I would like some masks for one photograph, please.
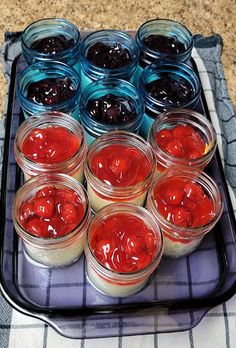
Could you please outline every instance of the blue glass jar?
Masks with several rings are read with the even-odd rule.
[[[176,62],[167,60],[165,61],[157,61],[151,64],[144,69],[139,82],[139,89],[144,101],[145,107],[144,119],[140,128],[140,134],[145,138],[147,138],[150,129],[153,123],[160,113],[179,107],[198,110],[200,94],[201,91],[199,78],[194,71],[191,66],[181,62]],[[160,96],[159,100],[156,96],[155,99],[148,89],[149,84],[157,81],[160,88],[158,92]],[[164,87],[162,91],[162,86]]]
[[[90,83],[95,80],[108,77],[117,78],[123,79],[131,82],[138,65],[138,48],[135,42],[135,40],[125,33],[121,31],[113,30],[100,30],[90,34],[82,40],[80,50],[81,76],[81,82],[82,88],[86,87]],[[88,52],[96,43],[101,43],[111,47],[116,44],[120,44],[122,48],[128,50],[130,57],[130,62],[126,65],[122,67],[110,68],[106,68],[100,67],[92,63],[87,57]]]
[[[22,34],[21,38],[22,52],[25,59],[30,64],[37,62],[59,61],[67,64],[74,67],[78,72],[79,66],[79,52],[81,40],[80,33],[75,25],[71,23],[66,20],[55,18],[50,18],[46,19],[41,19],[32,23],[26,27]],[[35,47],[41,40],[45,40],[47,38],[54,38],[56,37],[61,38],[64,43],[62,42],[65,46],[65,40],[67,45],[65,49],[61,49],[62,47],[57,46],[57,50],[52,54],[50,50],[46,53],[40,49]],[[51,39],[49,43],[47,41],[47,52],[49,45],[54,45]]]
[[[17,82],[17,86],[16,93],[21,107],[26,118],[34,114],[38,114],[43,112],[60,111],[68,114],[78,120],[79,118],[79,107],[80,85],[80,75],[72,68],[70,66],[60,62],[48,62],[46,63],[35,63],[31,65],[26,68],[18,75]],[[70,87],[75,91],[73,95],[66,100],[50,105],[44,105],[36,102],[28,97],[28,91],[30,86],[34,83],[45,80],[47,79],[55,79],[55,84],[59,84],[57,82],[63,79],[70,81]]]
[[[170,59],[176,61],[186,62],[190,59],[193,46],[193,37],[190,31],[182,24],[172,20],[164,19],[155,19],[146,22],[141,25],[138,30],[135,39],[139,49],[140,54],[139,61],[139,68],[137,69],[135,81],[138,81],[143,70],[146,66],[157,60],[164,59]]]
[[[144,104],[139,92],[131,83],[124,80],[118,79],[109,78],[105,78],[93,82],[88,85],[84,90],[81,95],[80,102],[80,119],[86,134],[87,140],[89,144],[96,138],[101,135],[108,132],[116,130],[123,130],[135,133],[138,133],[140,127],[143,120],[144,110]],[[125,123],[117,124],[113,124],[100,122],[92,117],[87,108],[88,102],[92,100],[97,100],[102,97],[110,94],[120,97],[122,97],[130,101],[134,110],[137,116],[129,122]]]

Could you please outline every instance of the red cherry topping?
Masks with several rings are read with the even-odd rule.
[[[94,225],[90,235],[90,245],[93,253],[100,263],[102,263],[105,267],[118,272],[135,272],[148,266],[154,258],[156,254],[158,242],[152,230],[139,218],[130,214],[118,213],[116,215],[105,218],[100,224],[96,226]]]
[[[36,194],[30,199],[22,203],[20,208],[19,219],[23,227],[30,233],[38,237],[44,237],[53,238],[65,235],[71,232],[75,227],[79,225],[84,215],[84,207],[78,194],[71,189],[60,189],[53,186],[47,186],[36,192]]]

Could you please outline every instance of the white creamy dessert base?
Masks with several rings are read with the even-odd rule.
[[[89,198],[90,198],[91,206],[94,212],[98,212],[100,210],[104,207],[113,203],[117,203],[117,201],[113,201],[112,199],[105,199],[101,197],[96,193],[89,183],[87,183],[87,190]],[[132,199],[123,200],[122,202],[125,202],[132,203],[139,206],[143,206],[146,198],[147,192],[148,191],[145,191],[141,194],[136,196]]]
[[[85,236],[78,235],[76,239],[75,238],[71,244],[66,243],[62,248],[58,245],[54,245],[51,249],[39,247],[35,246],[24,241],[24,245],[27,253],[33,260],[50,267],[59,267],[68,265],[72,263],[78,259],[81,255],[83,251],[84,245]]]
[[[87,263],[87,275],[89,279],[89,280],[95,288],[103,293],[103,294],[114,297],[125,297],[136,293],[142,289],[148,281],[149,277],[146,278],[141,281],[137,282],[133,284],[129,285],[114,284],[100,277],[94,269]]]
[[[182,243],[177,241],[174,241],[164,236],[164,255],[174,258],[176,258],[184,256],[189,254],[195,250],[201,242],[202,238],[197,239],[193,239],[191,242],[187,243]]]

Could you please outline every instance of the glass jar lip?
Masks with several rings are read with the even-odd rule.
[[[78,166],[77,162],[84,163],[87,151],[87,144],[83,128],[79,122],[69,115],[58,111],[50,111],[46,112],[32,115],[31,117],[22,122],[16,133],[14,144],[15,153],[18,159],[17,162],[24,162],[24,171],[29,172],[34,171],[40,174],[46,170],[50,173],[54,173],[60,166],[60,171],[64,169],[70,171],[77,168]],[[59,125],[65,128],[77,136],[80,132],[81,139],[81,143],[77,151],[69,158],[63,161],[52,163],[43,163],[34,161],[25,156],[21,149],[19,142],[19,140],[24,140],[31,131],[35,128],[46,128],[51,125]],[[24,139],[19,139],[22,135]],[[64,124],[66,120],[66,125]],[[25,126],[27,128],[25,131]]]
[[[154,153],[151,146],[147,141],[137,134],[126,131],[120,130],[115,130],[108,133],[103,134],[103,135],[96,139],[94,141],[91,145],[88,151],[87,156],[85,163],[85,176],[87,180],[92,186],[96,185],[102,193],[110,195],[112,191],[112,196],[119,195],[121,191],[125,193],[130,194],[134,196],[141,192],[151,183],[155,170],[156,162],[155,158]],[[149,175],[143,181],[131,186],[113,186],[106,183],[95,176],[92,170],[89,162],[89,158],[91,155],[97,148],[101,142],[106,141],[110,138],[111,139],[115,137],[118,137],[120,141],[123,137],[123,139],[129,139],[132,141],[137,140],[141,144],[142,144],[149,150],[149,154],[152,162],[152,166]],[[148,153],[145,151],[146,157]],[[139,149],[136,145],[132,144]],[[109,146],[108,144],[104,147]],[[141,149],[140,151],[144,153]]]
[[[66,240],[69,240],[75,236],[77,233],[78,226],[82,229],[89,217],[90,211],[90,203],[87,192],[83,186],[83,185],[79,183],[76,179],[66,174],[60,173],[47,173],[45,174],[39,174],[38,176],[31,178],[20,187],[16,193],[13,204],[12,214],[13,216],[13,220],[20,229],[27,237],[32,239],[33,242],[51,242],[51,244],[61,243]],[[50,185],[50,178],[55,177],[62,181],[57,184],[63,186],[63,183],[68,182],[68,181],[73,184],[80,190],[80,198],[82,193],[83,194],[85,202],[84,206],[85,208],[83,217],[79,223],[79,224],[68,233],[62,236],[54,237],[53,238],[47,237],[39,237],[32,234],[25,229],[20,223],[18,217],[16,213],[16,206],[17,200],[20,195],[23,191],[27,189],[27,186],[35,184],[39,186],[39,181],[44,177],[49,177],[48,182],[44,182],[46,186]],[[66,188],[70,187],[64,184],[64,185],[65,189]]]
[[[138,89],[132,84],[128,81],[116,78],[107,77],[102,79],[96,80],[90,83],[83,91],[80,97],[80,104],[81,122],[83,126],[87,129],[87,127],[94,129],[94,128],[99,127],[102,133],[116,129],[123,130],[127,129],[132,129],[138,126],[141,122],[143,118],[144,112],[144,103],[142,98],[139,94]],[[90,114],[86,109],[87,101],[91,99],[92,94],[100,90],[103,91],[104,89],[104,95],[111,94],[112,92],[106,92],[106,87],[114,90],[114,95],[116,91],[120,92],[119,96],[126,96],[135,104],[135,108],[137,115],[135,119],[127,123],[123,124],[111,124],[99,122],[99,121],[92,118]],[[137,96],[131,94],[131,96],[126,93],[129,91]],[[138,99],[134,100],[136,96]],[[127,90],[123,89],[127,87]]]
[[[189,100],[185,103],[180,106],[182,108],[187,108],[188,105],[197,101],[200,95],[201,91],[200,82],[198,77],[190,65],[182,62],[173,61],[169,59],[165,59],[154,62],[145,67],[141,75],[139,82],[139,88],[144,99],[144,103],[149,101],[149,104],[155,105],[159,107],[166,108],[176,108],[179,106],[172,104],[166,104],[163,102],[159,101],[150,95],[146,90],[144,81],[147,76],[151,76],[152,74],[156,74],[156,72],[161,72],[163,68],[169,69],[170,68],[175,68],[177,73],[181,68],[182,72],[183,72],[188,74],[190,78],[194,81],[194,96]],[[181,74],[182,78],[187,79],[186,77]],[[173,75],[173,70],[172,73]]]
[[[125,69],[133,68],[132,69],[132,73],[134,69],[135,70],[138,64],[139,56],[138,48],[136,43],[134,39],[126,33],[122,31],[113,29],[103,29],[95,31],[89,34],[81,41],[80,52],[80,59],[82,67],[82,70],[85,65],[87,65],[89,69],[93,70],[98,74],[102,76],[103,75],[109,74],[116,75],[126,75]],[[99,67],[92,63],[87,59],[86,52],[85,52],[87,48],[88,42],[94,37],[99,34],[107,36],[112,37],[112,35],[116,35],[127,40],[128,41],[132,44],[132,51],[130,47],[129,46],[129,51],[132,57],[131,62],[125,66],[123,67],[111,69],[109,68],[105,68]]]
[[[147,202],[151,202],[152,210],[154,209],[154,213],[158,221],[164,226],[168,228],[174,228],[180,230],[178,231],[175,230],[175,235],[184,238],[196,238],[206,233],[201,230],[203,229],[209,231],[210,228],[214,226],[219,219],[223,210],[223,201],[222,196],[218,187],[214,180],[210,176],[204,172],[197,168],[192,169],[187,166],[180,166],[176,167],[170,168],[167,169],[156,177],[154,179],[151,185],[148,193]],[[191,179],[199,179],[203,181],[205,185],[211,188],[211,191],[216,193],[218,197],[215,200],[215,209],[216,209],[214,218],[206,224],[192,228],[193,227],[183,227],[173,223],[169,221],[160,213],[156,207],[154,200],[154,191],[159,183],[166,181],[169,178],[183,177],[183,176],[187,177]],[[186,234],[182,237],[182,233]]]
[[[70,66],[64,63],[57,61],[49,61],[45,63],[37,62],[32,64],[28,66],[23,70],[19,73],[17,80],[17,87],[16,91],[19,99],[23,106],[30,110],[34,109],[36,108],[38,113],[42,112],[51,111],[62,109],[69,105],[67,103],[74,105],[78,104],[80,93],[80,77],[76,70]],[[68,99],[64,101],[51,105],[42,105],[34,102],[29,99],[24,95],[22,86],[22,82],[23,78],[31,75],[33,76],[37,75],[40,70],[46,71],[53,71],[55,74],[58,68],[60,72],[65,72],[64,77],[74,78],[72,79],[76,81],[77,87],[75,95]],[[34,75],[32,74],[34,70]],[[37,81],[44,80],[42,79]]]
[[[39,56],[46,59],[49,58],[54,58],[55,61],[55,54],[38,52],[38,51],[33,49],[32,47],[28,45],[26,41],[25,36],[30,29],[35,25],[42,23],[42,25],[49,21],[53,21],[60,24],[60,23],[65,24],[72,28],[75,33],[77,34],[77,38],[73,47],[69,48],[57,53],[56,56],[58,57],[63,56],[68,53],[80,47],[81,37],[80,32],[77,27],[77,26],[65,19],[56,17],[47,17],[49,18],[44,18],[34,21],[27,26],[26,27],[23,31],[21,37],[21,42],[22,44],[25,48],[33,51]]]
[[[146,27],[154,25],[159,23],[160,24],[169,23],[181,29],[181,30],[186,32],[190,39],[189,45],[187,46],[185,51],[177,54],[168,54],[169,57],[180,57],[186,55],[186,53],[191,51],[193,47],[193,36],[191,32],[186,26],[181,23],[180,22],[169,19],[159,18],[155,18],[157,19],[152,19],[145,22],[139,27],[135,37],[137,42],[140,47],[144,46],[146,51],[155,56],[159,55],[162,56],[162,54],[157,51],[153,50],[144,44],[141,38],[141,31]]]
[[[153,124],[150,130],[148,137],[148,141],[153,145],[154,151],[158,151],[158,152],[161,157],[164,156],[168,160],[173,161],[180,166],[186,165],[186,163],[191,163],[192,166],[200,164],[208,159],[213,156],[217,146],[216,134],[215,130],[213,126],[205,116],[193,110],[185,108],[174,108],[160,114]],[[206,153],[204,153],[201,157],[194,159],[190,159],[174,157],[166,151],[161,148],[157,143],[155,139],[155,135],[158,130],[158,126],[164,125],[167,121],[168,116],[173,114],[173,117],[178,116],[178,114],[186,116],[186,120],[182,119],[180,124],[188,123],[187,117],[188,115],[195,116],[205,125],[210,132],[212,137],[212,142],[211,146]],[[191,123],[197,125],[197,120]],[[162,128],[160,129],[166,129]]]
[[[152,269],[158,261],[162,256],[164,247],[163,236],[162,232],[157,222],[152,214],[148,210],[144,208],[131,203],[125,202],[127,203],[114,203],[102,208],[99,212],[95,214],[89,223],[86,236],[86,246],[85,250],[88,249],[91,256],[96,267],[102,268],[104,271],[109,273],[109,276],[106,272],[106,276],[111,277],[115,276],[119,278],[122,277],[134,277],[134,279],[137,275],[140,277],[145,276],[145,274],[151,273]],[[110,269],[101,263],[95,256],[91,249],[89,241],[90,231],[92,224],[96,223],[102,214],[108,214],[105,216],[110,216],[118,214],[123,213],[135,216],[138,212],[143,214],[142,219],[143,221],[145,215],[145,222],[147,226],[147,219],[152,222],[156,229],[152,228],[152,231],[155,232],[155,236],[156,238],[158,233],[159,245],[157,246],[156,255],[148,266],[137,271],[128,273],[126,272],[118,272],[114,270]],[[138,215],[141,220],[141,214]]]

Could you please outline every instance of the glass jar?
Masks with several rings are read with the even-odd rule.
[[[23,241],[24,248],[27,254],[32,260],[49,267],[61,267],[72,263],[79,259],[82,253],[88,225],[91,215],[91,210],[87,194],[82,185],[75,179],[67,175],[59,173],[46,173],[33,178],[28,181],[21,187],[17,191],[13,204],[13,223],[16,231]],[[76,195],[80,204],[81,214],[77,223],[73,219],[73,224],[68,219],[73,217],[67,211],[66,222],[71,223],[72,230],[65,234],[58,234],[45,237],[43,229],[44,219],[37,215],[39,210],[36,210],[36,203],[30,203],[32,199],[36,202],[36,198],[41,199],[47,197],[47,194],[54,198],[63,197],[65,203],[71,206],[72,202],[70,195]],[[53,195],[54,190],[58,193],[58,197]],[[39,222],[31,222],[35,218]],[[67,191],[72,189],[73,193]],[[62,210],[62,203],[59,208]],[[29,208],[30,204],[34,207]],[[56,232],[53,228],[53,234]],[[27,202],[29,206],[26,208]]]
[[[42,173],[53,173],[60,172],[72,176],[80,182],[83,182],[84,178],[84,167],[87,151],[87,144],[83,129],[78,121],[77,121],[68,115],[58,112],[48,112],[33,116],[32,116],[23,122],[18,129],[15,138],[14,144],[15,160],[23,171],[26,180]],[[37,131],[50,129],[53,127],[61,127],[68,132],[68,138],[71,134],[75,140],[78,141],[78,150],[77,147],[72,155],[71,152],[66,160],[63,152],[63,160],[47,161],[43,161],[39,159],[35,160],[24,153],[23,146],[24,141],[31,136],[31,135],[35,130]],[[61,138],[57,138],[60,140],[54,139],[54,143],[38,143],[38,147],[42,152],[42,147],[47,150],[47,153],[52,153],[56,150],[55,146],[64,146],[61,142]],[[42,134],[38,134],[33,138],[35,139],[40,136],[42,139]],[[64,142],[65,145],[67,148],[68,142]],[[30,146],[32,147],[32,141]]]
[[[17,82],[17,87],[16,91],[19,102],[24,114],[25,118],[27,118],[32,115],[42,113],[42,112],[59,111],[69,114],[75,118],[79,120],[79,107],[80,85],[80,77],[74,69],[67,65],[63,63],[59,62],[49,62],[45,63],[35,63],[31,65],[26,68],[18,75]],[[29,89],[32,84],[42,82],[42,84],[51,79],[55,80],[55,86],[57,86],[59,81],[65,81],[66,84],[69,84],[70,92],[73,90],[75,92],[69,98],[59,102],[54,103],[50,104],[52,105],[39,103],[33,100],[28,97]],[[45,95],[49,92],[46,90]]]
[[[216,183],[206,173],[187,167],[179,167],[177,168],[169,169],[157,176],[150,188],[147,199],[146,207],[155,217],[162,231],[164,239],[164,255],[174,258],[178,258],[192,253],[198,246],[205,235],[211,231],[221,216],[223,209],[223,204],[220,192]]]
[[[204,115],[188,109],[176,108],[161,114],[160,114],[153,124],[149,133],[148,140],[152,147],[156,156],[157,172],[161,172],[166,169],[175,166],[186,166],[188,165],[203,170],[205,167],[211,160],[215,152],[217,144],[216,139],[216,133],[212,125]]]
[[[191,109],[197,109],[199,103],[200,93],[201,91],[199,78],[191,67],[185,63],[170,61],[158,61],[151,64],[145,68],[141,76],[139,85],[140,93],[144,100],[145,108],[144,119],[140,129],[141,135],[146,138],[153,123],[160,113],[179,107]],[[155,98],[150,93],[147,88],[151,89],[152,84],[152,93],[158,94]],[[153,85],[157,80],[158,82],[157,87],[161,90],[155,89]]]
[[[88,194],[91,202],[92,209],[97,212],[102,208],[112,203],[125,202],[133,203],[140,206],[144,204],[149,186],[150,186],[156,166],[155,157],[150,144],[138,135],[124,131],[114,131],[105,134],[95,140],[91,145],[87,155],[87,159],[85,165],[85,175],[87,183]],[[108,173],[105,171],[106,176],[112,175],[112,178],[118,179],[121,184],[113,183],[106,178],[100,179],[94,172],[92,166],[95,159],[99,162],[98,165],[101,171],[108,169]],[[123,147],[118,154],[111,151],[114,146]],[[125,154],[125,149],[130,149],[132,151]],[[126,181],[127,175],[129,179]],[[110,162],[107,165],[106,161]],[[142,178],[139,180],[138,176]]]
[[[41,19],[32,23],[25,28],[21,36],[22,53],[28,64],[39,62],[46,63],[50,61],[59,61],[67,64],[79,71],[79,52],[81,39],[80,34],[76,26],[64,19],[52,18],[48,18],[46,19]],[[48,41],[44,43],[45,48],[39,47],[41,41],[42,46],[42,40],[46,40],[48,37]],[[60,42],[52,42],[59,37]],[[57,45],[54,50],[50,47]]]
[[[134,133],[138,133],[141,124],[143,119],[144,109],[144,105],[141,97],[137,89],[130,83],[126,81],[119,79],[106,78],[95,81],[88,85],[82,93],[80,100],[80,112],[81,122],[85,130],[87,140],[89,144],[96,138],[101,135],[108,132],[116,130],[124,130],[129,131]],[[107,95],[113,95],[125,98],[130,101],[136,114],[135,118],[131,119],[132,120],[125,123],[110,123],[100,122],[91,116],[87,108],[87,104],[92,100],[97,100],[102,97]]]
[[[132,82],[132,78],[135,72],[138,65],[138,49],[134,39],[125,33],[121,31],[113,30],[100,30],[90,34],[82,40],[81,45],[80,52],[81,74],[81,80],[82,88],[86,87],[90,83],[95,80],[107,77],[118,78],[126,80]],[[108,68],[101,67],[94,64],[87,57],[89,49],[93,46],[100,43],[111,47],[116,44],[121,44],[122,49],[126,49],[129,53],[130,57],[130,62],[124,66],[120,67]],[[120,61],[117,59],[118,63]]]
[[[162,256],[163,250],[163,238],[158,225],[152,215],[146,209],[127,203],[120,203],[107,206],[94,216],[90,223],[85,244],[85,249],[87,272],[87,277],[94,287],[104,294],[109,296],[118,297],[123,297],[131,295],[141,290],[146,284],[151,274],[158,266]],[[107,259],[106,266],[98,259],[97,254],[99,252],[98,248],[104,240],[103,234],[108,235],[112,228],[112,238],[105,241],[106,245],[103,250],[106,255]],[[122,238],[119,237],[119,232],[115,228],[111,226],[115,219],[122,233]],[[102,225],[101,234],[99,234],[98,229]],[[132,221],[130,230],[129,225],[129,219]],[[148,233],[142,233],[142,228],[147,232],[148,228]],[[112,259],[114,254],[116,254],[116,260]],[[137,220],[139,224],[137,228],[135,224]],[[109,260],[114,269],[110,268]],[[132,270],[134,266],[136,271]],[[108,255],[112,252],[111,257]],[[141,229],[140,224],[143,224]],[[96,240],[94,239],[96,233]],[[138,267],[136,266],[141,262]]]
[[[176,61],[186,62],[190,59],[193,46],[193,37],[190,31],[182,24],[172,20],[166,19],[154,19],[146,22],[141,25],[138,30],[135,39],[140,52],[139,65],[136,76],[137,82],[144,68],[148,65],[157,60],[164,59],[170,59]]]

